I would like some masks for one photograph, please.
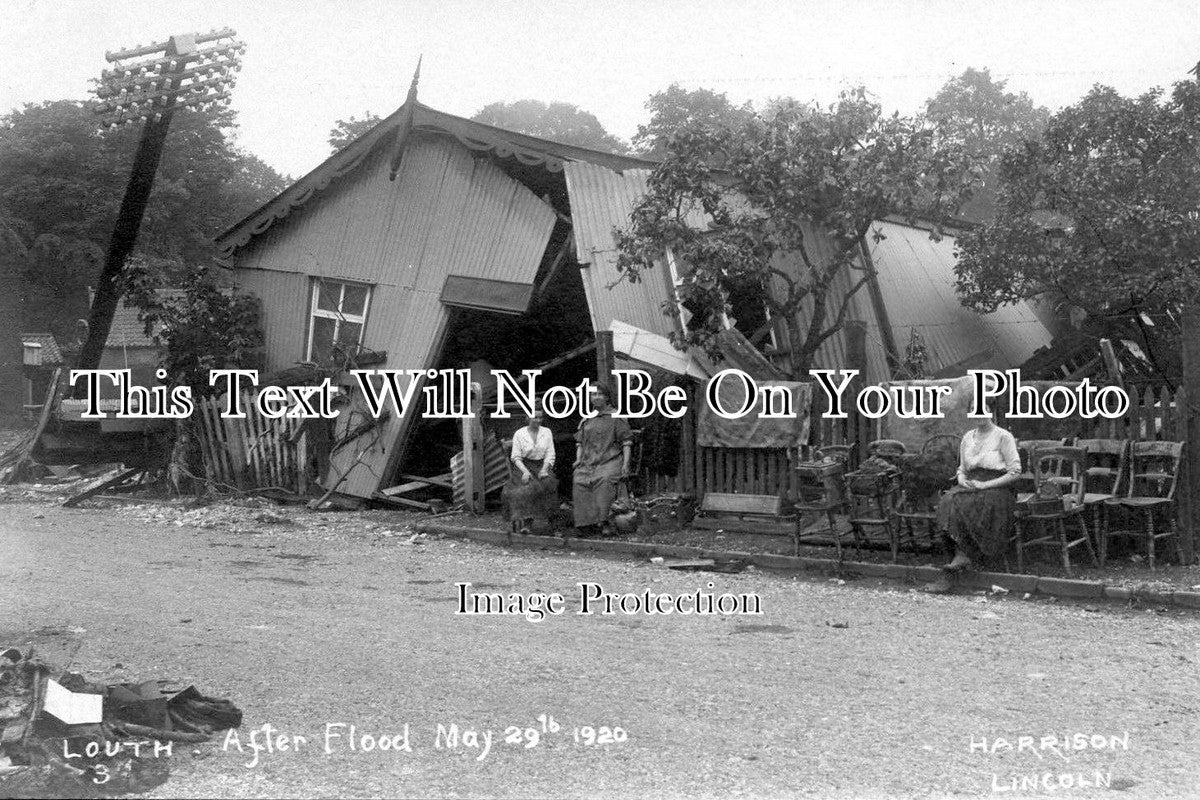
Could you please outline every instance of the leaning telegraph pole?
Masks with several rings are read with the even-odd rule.
[[[97,111],[108,128],[144,122],[141,138],[89,313],[87,336],[80,352],[77,369],[98,369],[121,292],[121,277],[125,262],[135,245],[173,115],[179,108],[200,108],[227,101],[245,49],[231,28],[207,33],[172,36],[167,41],[104,54],[112,69],[104,70],[95,92],[99,100]]]

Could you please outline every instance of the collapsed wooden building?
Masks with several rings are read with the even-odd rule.
[[[712,370],[703,358],[673,350],[667,337],[686,321],[664,310],[673,293],[674,266],[666,263],[635,285],[619,278],[614,230],[625,226],[655,163],[536,138],[436,111],[410,97],[401,108],[216,239],[220,259],[232,269],[237,286],[261,298],[266,371],[285,371],[301,363],[342,359],[342,365],[393,369],[460,368],[545,369],[547,384],[569,385],[612,366],[650,367],[658,379],[703,380]],[[970,367],[1016,368],[1051,337],[1033,309],[1019,305],[981,316],[962,308],[954,294],[952,237],[933,242],[926,231],[897,221],[880,220],[885,238],[863,248],[877,276],[853,298],[849,316],[866,326],[860,357],[867,382],[889,381],[913,330],[925,339],[928,375],[959,375]],[[460,442],[456,426],[408,417],[371,419],[347,374],[339,379],[353,398],[337,420],[321,483],[345,495],[365,499],[421,476],[442,482]],[[728,454],[697,444],[693,420],[665,461],[674,461],[660,485],[699,493],[719,487],[719,471],[764,491],[787,470],[787,453],[779,448],[743,453],[735,470]],[[773,336],[747,338],[762,321],[753,309],[733,322],[729,350],[734,362],[769,378],[781,377],[774,367],[785,357]],[[826,341],[817,357],[822,366],[847,367],[852,340],[841,333]],[[836,435],[829,426],[807,426],[803,433],[814,441]],[[572,426],[564,423],[555,436],[568,441]]]

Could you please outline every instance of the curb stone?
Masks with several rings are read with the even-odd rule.
[[[647,558],[658,556],[748,561],[758,567],[781,570],[835,573],[843,572],[915,583],[926,583],[938,580],[944,573],[939,567],[850,561],[820,558],[712,550],[695,547],[609,539],[586,539],[515,534],[510,545],[543,549],[563,549],[627,554]],[[961,585],[977,588],[1003,587],[1013,594],[1031,593],[1076,599],[1100,598],[1116,602],[1128,602],[1135,598],[1146,603],[1200,610],[1200,592],[1158,590],[1142,585],[1132,588],[1110,586],[1102,582],[1009,573],[969,572],[960,576]],[[418,532],[485,542],[505,546],[509,545],[508,534],[489,528],[445,526],[434,523],[417,523],[412,528]]]
[[[1104,584],[1100,582],[1075,580],[1058,578],[1040,577],[1037,581],[1037,590],[1039,594],[1047,594],[1056,596],[1078,598],[1094,598],[1103,596]]]
[[[1187,591],[1177,591],[1172,594],[1173,604],[1191,608],[1200,608],[1200,593]]]

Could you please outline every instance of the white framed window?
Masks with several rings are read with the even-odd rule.
[[[320,363],[329,359],[333,352],[335,345],[342,349],[353,348],[361,343],[370,301],[371,287],[365,284],[316,278],[313,282],[308,339],[306,349],[306,360]]]

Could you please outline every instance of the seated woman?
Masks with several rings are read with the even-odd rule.
[[[1016,442],[1011,433],[997,426],[991,417],[977,419],[975,426],[964,435],[960,447],[957,485],[943,495],[938,508],[938,524],[954,542],[956,551],[953,560],[943,568],[947,574],[944,578],[926,586],[927,590],[937,592],[949,591],[952,585],[950,579],[959,572],[976,567],[986,560],[1003,554],[1011,538],[1016,500],[1014,484],[1022,472]]]
[[[506,520],[519,526],[521,533],[529,533],[535,521],[547,522],[557,502],[558,481],[554,476],[555,452],[553,436],[550,430],[542,425],[542,415],[538,410],[528,418],[528,423],[514,434],[510,456],[510,479],[501,492]]]
[[[633,434],[626,420],[613,418],[612,395],[609,386],[601,385],[593,388],[593,406],[599,413],[592,418],[582,420],[575,435],[577,445],[573,479],[573,505],[575,526],[584,537],[596,534],[602,526],[607,526],[619,482],[630,473]]]

